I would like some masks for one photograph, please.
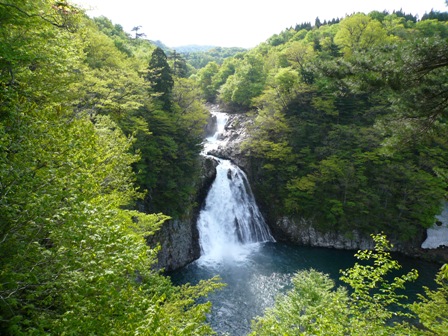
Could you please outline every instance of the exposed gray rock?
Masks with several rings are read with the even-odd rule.
[[[276,222],[274,230],[278,234],[287,239],[287,240],[296,244],[302,245],[352,250],[361,249],[371,249],[375,246],[373,240],[369,237],[362,236],[362,235],[355,231],[351,232],[350,235],[340,233],[335,231],[331,232],[322,232],[313,227],[312,223],[303,219],[294,220],[286,217],[282,217]]]
[[[158,262],[155,266],[156,269],[163,269],[167,271],[178,269],[199,258],[200,256],[199,236],[196,225],[197,217],[200,210],[200,206],[207,195],[208,191],[216,176],[216,167],[218,163],[213,158],[207,157],[201,157],[201,175],[197,187],[196,206],[192,213],[186,216],[182,219],[168,220],[162,226],[155,234],[147,238],[147,242],[152,248],[160,244],[160,250],[158,254]]]
[[[207,124],[204,129],[204,133],[205,137],[208,137],[214,135],[217,130],[217,120],[216,116],[210,114],[209,118],[208,116]]]
[[[253,118],[245,114],[230,114],[224,131],[220,138],[225,140],[224,144],[220,146],[216,149],[209,152],[209,154],[222,158],[231,160],[241,168],[247,170],[249,163],[246,150],[245,152],[241,145],[249,136],[247,128],[253,123]]]
[[[198,205],[196,208],[195,217],[195,221],[199,213],[201,204],[203,203],[212,184],[216,177],[216,169],[218,162],[213,157],[207,156],[201,156],[200,161],[201,159],[201,174],[198,187],[197,199],[196,202]]]
[[[282,217],[271,227],[277,238],[300,245],[351,250],[372,250],[374,247],[374,243],[370,235],[365,235],[355,230],[347,233],[343,233],[336,231],[320,231],[314,226],[311,220],[307,220],[302,218],[298,219],[293,219],[286,217]],[[391,250],[397,251],[410,256],[421,257],[422,250],[419,246],[424,238],[423,235],[418,235],[412,240],[404,243],[393,237],[387,237],[393,246]]]
[[[198,235],[194,219],[189,219],[185,220],[167,220],[155,234],[147,238],[147,242],[152,248],[160,244],[160,250],[158,253],[158,261],[154,268],[158,269],[163,269],[166,271],[170,271],[182,267],[198,258],[200,254],[200,249],[198,243]]]

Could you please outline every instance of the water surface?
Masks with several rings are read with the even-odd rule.
[[[227,333],[233,336],[246,335],[250,330],[251,321],[255,316],[262,315],[265,308],[272,306],[276,295],[289,289],[291,285],[290,280],[294,273],[300,270],[314,269],[329,274],[339,285],[344,284],[339,280],[340,274],[340,269],[350,268],[356,261],[354,257],[354,251],[350,251],[296,246],[282,243],[261,243],[248,246],[245,253],[240,254],[237,259],[230,258],[219,262],[211,262],[206,259],[201,259],[171,274],[173,282],[177,284],[190,283],[194,284],[203,279],[208,279],[214,276],[219,275],[227,286],[211,294],[208,299],[212,302],[213,308],[208,320],[218,334]],[[399,260],[403,267],[400,274],[413,268],[419,270],[420,276],[417,282],[409,285],[406,293],[414,299],[417,292],[421,292],[421,286],[434,286],[433,278],[439,267],[438,265],[398,255],[393,256]]]

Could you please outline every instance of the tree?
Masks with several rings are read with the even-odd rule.
[[[306,65],[312,58],[314,53],[312,47],[308,44],[303,41],[295,41],[288,45],[288,48],[284,52],[288,60],[293,67],[303,71]]]
[[[447,275],[448,265],[444,264],[436,277],[436,282],[439,288],[432,290],[427,287],[424,287],[425,293],[424,295],[419,294],[419,300],[411,304],[410,309],[419,317],[419,321],[423,326],[424,329],[427,334],[439,335],[443,335],[446,331],[448,327],[448,277]]]
[[[356,263],[354,267],[343,272],[342,280],[350,286],[351,294],[343,287],[334,288],[334,282],[326,275],[313,270],[297,272],[293,279],[293,289],[284,295],[278,296],[274,307],[266,310],[265,315],[253,321],[251,335],[359,335],[361,331],[365,335],[388,335],[395,334],[418,335],[422,333],[406,323],[396,319],[396,317],[408,318],[411,316],[405,311],[396,309],[395,305],[402,307],[406,306],[402,301],[406,296],[398,294],[398,290],[404,288],[405,283],[416,279],[418,275],[415,270],[395,278],[391,281],[386,280],[386,275],[400,268],[399,264],[390,257],[388,250],[391,247],[383,235],[373,236],[375,243],[375,251],[360,251],[356,255],[360,261],[372,261],[373,263],[363,265]],[[437,308],[438,313],[444,308]]]
[[[161,214],[144,214],[131,209],[143,195],[134,184],[135,176],[131,167],[140,157],[130,149],[135,139],[124,134],[115,120],[132,122],[137,132],[148,127],[136,113],[148,100],[147,95],[139,89],[139,60],[133,63],[114,47],[114,43],[96,29],[89,19],[63,2],[13,0],[0,3],[0,142],[0,333],[5,335],[118,334],[168,335],[185,334],[209,334],[213,331],[204,321],[210,304],[197,304],[196,300],[216,285],[208,281],[192,286],[175,287],[168,279],[152,269],[157,251],[146,245],[145,236],[152,234],[168,218]],[[77,21],[82,30],[75,30]],[[82,104],[88,100],[93,104]]]
[[[228,77],[224,85],[221,86],[220,91],[220,99],[229,104],[234,104],[245,107],[252,107],[252,98],[256,97],[262,92],[265,80],[265,75],[263,71],[263,63],[259,55],[252,55],[248,54],[245,58],[235,70],[235,74]]]
[[[198,177],[198,158],[201,148],[203,128],[206,122],[207,113],[203,105],[199,88],[192,79],[176,78],[171,96],[171,110],[162,110],[156,104],[143,107],[138,112],[139,119],[142,124],[140,129],[135,128],[137,140],[134,147],[142,154],[142,160],[134,165],[139,185],[147,192],[144,202],[146,211],[153,212],[162,212],[176,218],[180,218],[189,212],[194,204],[195,184]]]
[[[210,102],[214,102],[217,94],[217,90],[216,86],[213,82],[213,77],[218,73],[219,69],[219,65],[214,62],[210,62],[203,68],[199,70],[196,76],[198,82],[201,87],[203,94],[205,99]]]
[[[346,55],[349,56],[355,51],[359,51],[366,50],[377,45],[384,44],[388,41],[387,35],[380,22],[376,20],[372,20],[369,16],[359,13],[360,14],[355,14],[342,20],[340,24],[340,28],[335,37],[335,41],[343,50]]]
[[[98,113],[111,115],[118,122],[123,119],[127,118],[139,108],[149,101],[146,92],[149,88],[148,83],[143,80],[135,67],[135,59],[130,58],[128,54],[120,52],[117,48],[113,40],[97,29],[91,21],[84,24],[89,27],[84,33],[84,39],[83,50],[86,55],[84,60],[86,64],[81,67],[82,83],[76,88],[77,96],[73,101],[73,105],[78,110],[94,114]]]
[[[203,308],[190,310],[192,315],[182,313],[190,305],[196,288],[175,289],[168,280],[151,270],[156,251],[147,247],[143,236],[152,233],[166,217],[161,215],[148,215],[119,209],[133,201],[138,194],[132,185],[133,175],[129,164],[137,160],[136,156],[127,152],[131,143],[108,117],[97,117],[94,124],[88,117],[73,120],[69,110],[40,108],[24,102],[16,102],[16,111],[21,117],[21,124],[14,124],[15,114],[2,122],[1,135],[2,149],[0,174],[2,182],[0,193],[2,224],[0,251],[1,259],[0,287],[2,319],[2,331],[6,333],[43,333],[62,334],[67,332],[107,334],[113,331],[132,334],[143,327],[148,334],[169,334],[185,328],[183,317],[191,329],[191,322],[204,313]],[[210,330],[199,321],[198,330]],[[180,324],[175,322],[177,314]],[[168,318],[171,323],[163,323]]]
[[[160,101],[162,108],[168,111],[171,109],[171,95],[174,84],[174,81],[172,75],[172,71],[167,61],[167,56],[161,48],[157,47],[153,52],[150,59],[148,68],[148,72],[146,76],[146,80],[151,84],[151,89],[150,91],[152,95],[156,100],[156,101]]]
[[[187,64],[184,58],[178,53],[174,50],[168,57],[172,64],[171,69],[172,67],[173,75],[179,77],[186,78],[188,73],[188,69]]]
[[[142,26],[136,26],[132,28],[131,31],[135,32],[135,39],[140,39],[138,38],[146,37],[146,34],[144,33],[138,33],[138,31],[140,31]]]

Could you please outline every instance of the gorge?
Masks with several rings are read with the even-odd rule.
[[[448,216],[446,211],[435,221],[447,196],[448,176],[447,97],[448,13],[431,13],[420,18],[401,11],[358,13],[324,22],[302,23],[275,34],[252,49],[219,48],[208,52],[182,54],[143,37],[137,25],[132,35],[106,17],[92,17],[70,1],[40,0],[0,0],[0,13],[3,32],[0,36],[0,335],[215,335],[288,335],[305,330],[314,335],[368,334],[373,335],[444,335],[448,329],[448,268],[445,264],[434,280],[438,265],[394,253],[390,258],[388,241],[406,243],[394,247],[415,257],[423,251],[421,243],[447,257],[448,249],[434,248],[447,244]],[[402,306],[413,313],[409,325],[391,325],[399,311],[390,306],[401,293],[402,283],[417,279],[416,271],[406,274],[410,267],[420,270],[418,280],[405,288],[412,304]],[[352,249],[372,247],[369,234],[373,233],[377,249],[359,251],[356,265]],[[173,25],[171,12],[156,14]],[[202,31],[211,27],[200,21]],[[425,295],[414,299],[417,292]]]
[[[330,275],[337,282],[342,269],[350,267],[355,263],[353,251],[301,246],[283,242],[275,242],[257,206],[244,172],[229,160],[215,157],[235,150],[229,140],[238,141],[237,130],[231,125],[236,116],[229,117],[214,106],[211,111],[217,127],[212,127],[214,134],[208,137],[204,146],[203,154],[208,160],[216,163],[216,177],[210,188],[197,220],[201,258],[178,270],[168,273],[175,284],[197,283],[201,280],[219,276],[226,285],[224,289],[212,293],[209,298],[213,308],[208,320],[216,332],[232,335],[245,335],[250,331],[251,319],[262,314],[264,309],[273,305],[275,296],[291,288],[291,279],[296,271],[312,268]],[[402,256],[397,256],[404,267],[403,273],[413,268],[420,269],[421,277],[407,290],[411,297],[424,285],[432,285],[434,276],[438,268],[436,264],[416,260]],[[326,243],[333,247],[346,248],[369,248],[368,242],[359,237],[344,241],[341,236],[321,235],[314,230],[315,239],[322,245]],[[308,241],[307,245],[318,244],[314,241]]]
[[[169,272],[184,266],[200,257],[201,251],[197,223],[202,204],[205,202],[208,192],[216,178],[217,171],[222,171],[222,181],[230,181],[225,171],[237,169],[230,162],[236,163],[244,172],[235,172],[230,174],[242,175],[248,174],[240,184],[245,187],[250,183],[258,179],[256,170],[251,166],[254,162],[249,159],[250,155],[243,150],[241,144],[248,136],[248,128],[254,121],[245,113],[226,113],[217,105],[210,104],[207,109],[211,112],[206,132],[202,158],[202,170],[196,202],[198,206],[195,210],[182,219],[175,219],[167,221],[155,235],[147,238],[148,242],[151,246],[161,245],[161,250],[159,251],[157,268],[162,268]],[[322,232],[309,220],[305,218],[292,218],[284,216],[276,217],[268,216],[268,222],[273,235],[277,240],[298,245],[352,250],[363,249],[370,249],[374,246],[371,238],[354,231],[347,234],[335,231]],[[394,249],[408,255],[430,260],[446,260],[446,254],[442,248],[436,249],[433,243],[429,249],[425,248],[427,243],[421,249],[420,246],[426,238],[420,235],[407,244],[394,243]],[[434,228],[428,230],[428,236],[433,242],[436,231],[441,238],[440,231],[444,230],[445,224],[440,227],[434,224]],[[265,218],[270,206],[265,204],[263,209]],[[261,216],[258,212],[257,216]]]

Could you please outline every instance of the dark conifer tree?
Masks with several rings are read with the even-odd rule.
[[[161,102],[163,110],[171,110],[171,93],[174,85],[174,81],[172,75],[172,71],[167,61],[167,56],[161,48],[157,47],[154,51],[152,55],[149,63],[148,72],[146,79],[152,83],[152,87],[151,92],[155,94],[157,98],[156,99]]]
[[[188,69],[186,61],[181,55],[174,50],[169,56],[169,58],[172,62],[172,66],[173,74],[178,77],[185,78],[187,77],[188,73]]]
[[[432,10],[428,13],[426,13],[423,15],[421,20],[436,20],[445,22],[448,21],[448,12],[441,12]]]

